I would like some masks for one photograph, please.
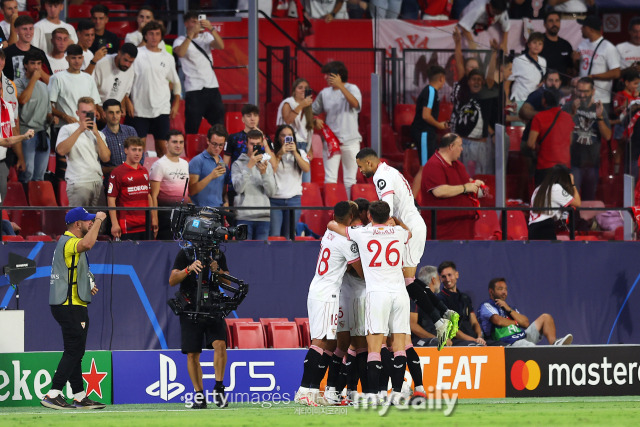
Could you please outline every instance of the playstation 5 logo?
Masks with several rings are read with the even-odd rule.
[[[147,387],[146,389],[146,393],[151,396],[160,396],[161,400],[168,401],[172,399],[183,392],[186,388],[180,383],[174,382],[177,376],[177,370],[175,362],[169,357],[163,354],[160,354],[160,379]]]

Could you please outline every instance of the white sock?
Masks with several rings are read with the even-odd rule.
[[[437,328],[435,329],[442,327],[444,323],[442,319],[441,319],[437,321],[434,326]]]
[[[74,394],[74,400],[80,401],[86,397],[86,392],[84,391],[77,393]]]
[[[54,389],[50,389],[50,390],[47,394],[47,396],[51,398],[55,398],[62,394],[61,390]]]
[[[418,392],[425,393],[424,385],[423,387],[422,385],[420,386],[415,387],[415,392]]]
[[[309,388],[303,387],[299,387],[298,392],[301,394],[309,392]]]

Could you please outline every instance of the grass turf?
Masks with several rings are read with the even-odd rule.
[[[459,401],[450,416],[445,416],[441,410],[389,408],[389,412],[383,418],[379,413],[380,408],[359,409],[352,407],[308,408],[293,403],[283,404],[235,404],[223,410],[211,406],[206,410],[186,409],[180,404],[112,405],[103,410],[79,410],[57,411],[41,407],[17,408],[0,408],[0,426],[36,426],[78,425],[94,427],[105,426],[149,426],[210,425],[214,422],[218,425],[231,426],[239,425],[252,426],[324,426],[328,424],[363,425],[415,425],[419,424],[464,426],[531,425],[536,426],[583,425],[635,425],[640,407],[640,397],[582,397],[463,400]]]

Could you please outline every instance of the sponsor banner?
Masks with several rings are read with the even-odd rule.
[[[178,350],[167,351],[116,351],[112,353],[113,361],[113,372],[114,404],[179,402],[192,403],[194,389],[187,370],[187,357]],[[295,392],[299,386],[306,349],[297,350],[229,350],[224,381],[229,402],[255,402],[270,401],[287,403],[293,400]],[[215,383],[212,350],[204,350],[200,358],[203,374],[203,383],[205,392],[212,393]]]
[[[500,398],[505,397],[504,349],[500,347],[446,347],[440,351],[433,347],[425,348],[414,347],[420,358],[423,371],[423,382],[425,389],[429,392],[440,390],[444,393],[452,394],[457,392],[458,398]],[[404,377],[409,381],[413,381],[408,371]]]
[[[505,348],[506,376],[506,397],[586,396],[638,395],[640,391],[640,346],[585,346],[510,348]]]
[[[44,397],[51,387],[52,378],[62,356],[62,352],[43,352],[39,353],[16,353],[0,354],[0,407],[17,406],[40,406],[40,400]],[[102,403],[112,404],[111,351],[87,351],[83,357],[82,368],[85,389],[89,398]],[[74,397],[68,382],[63,391],[68,400]]]

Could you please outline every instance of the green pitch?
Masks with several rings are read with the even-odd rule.
[[[450,416],[444,416],[442,409],[412,409],[400,410],[392,407],[384,417],[379,414],[380,408],[360,409],[349,407],[308,408],[293,404],[237,404],[225,409],[189,410],[178,404],[112,405],[103,410],[88,411],[84,410],[55,411],[44,408],[1,408],[0,413],[0,426],[60,426],[80,425],[84,427],[115,426],[154,426],[209,425],[232,426],[236,425],[277,427],[288,425],[300,426],[353,425],[375,426],[380,425],[438,425],[483,426],[528,425],[536,426],[583,425],[636,425],[640,404],[640,396],[627,397],[586,397],[467,400],[459,401]]]

